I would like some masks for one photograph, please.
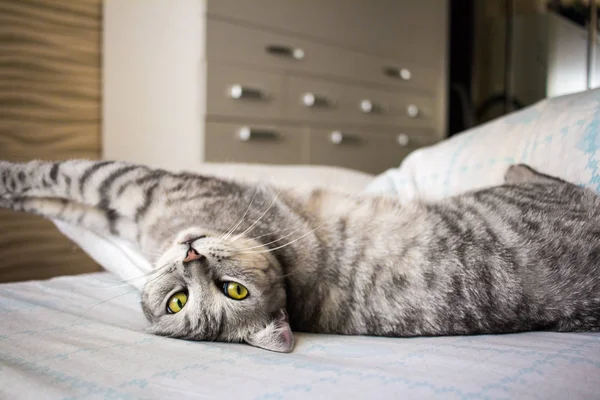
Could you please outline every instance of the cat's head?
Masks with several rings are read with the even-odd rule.
[[[151,325],[150,331],[157,335],[194,340],[237,342],[245,342],[258,347],[279,352],[290,352],[293,347],[293,338],[285,309],[286,299],[285,285],[281,267],[266,247],[255,240],[234,235],[225,235],[200,229],[192,229],[181,233],[158,260],[156,273],[149,278],[142,291],[142,308]]]

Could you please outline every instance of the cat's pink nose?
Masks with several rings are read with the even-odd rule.
[[[197,251],[190,247],[187,252],[187,254],[183,262],[188,262],[196,260],[201,260],[201,261],[205,259],[205,256],[198,253]]]

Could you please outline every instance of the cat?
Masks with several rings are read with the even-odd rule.
[[[73,160],[61,162],[0,163],[0,206],[66,221],[100,233],[116,235],[134,243],[155,266],[142,291],[141,306],[153,334],[195,340],[242,342],[276,352],[291,352],[295,343],[292,331],[399,337],[504,333],[538,330],[567,331],[600,331],[600,199],[594,192],[536,171],[525,165],[509,166],[503,185],[477,190],[435,202],[400,203],[391,198],[368,195],[345,195],[321,189],[286,189],[187,173],[176,173],[122,162]]]

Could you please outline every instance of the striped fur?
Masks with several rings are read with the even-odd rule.
[[[293,344],[291,329],[310,332],[392,336],[442,335],[515,332],[534,330],[577,331],[600,329],[600,199],[595,193],[538,173],[525,166],[513,166],[507,172],[505,185],[468,193],[434,203],[401,204],[390,198],[342,195],[322,190],[296,191],[251,185],[186,173],[174,173],[116,162],[69,161],[60,163],[33,162],[22,164],[0,162],[0,206],[65,220],[100,232],[118,235],[136,244],[156,266],[143,291],[142,307],[156,334],[199,340],[242,341],[275,351],[291,351]],[[236,281],[246,286],[251,294],[241,302],[225,297],[219,287],[222,281]],[[188,292],[189,301],[178,314],[166,313],[166,299],[179,289]],[[191,248],[204,257],[198,260],[183,262]]]

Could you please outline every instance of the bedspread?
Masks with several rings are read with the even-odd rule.
[[[448,399],[600,399],[600,333],[532,333],[501,335],[404,339],[326,335],[298,334],[295,350],[290,354],[274,353],[241,344],[192,342],[149,335],[143,331],[147,325],[140,308],[138,291],[124,284],[108,272],[80,276],[0,285],[0,398],[37,399],[43,398],[62,399],[224,398],[263,399],[443,398]]]

